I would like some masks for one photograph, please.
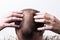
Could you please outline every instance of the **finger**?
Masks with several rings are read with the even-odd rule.
[[[45,14],[38,12],[40,13],[35,13],[36,17],[38,15],[43,15]]]
[[[54,28],[51,26],[47,26],[49,27],[43,27],[37,28],[38,31],[43,30],[52,30]]]
[[[23,17],[23,14],[14,14],[9,17],[17,17],[19,18]]]
[[[24,12],[22,11],[18,11],[20,12],[13,12],[11,13],[16,13],[21,14]]]
[[[49,20],[45,19],[36,19],[33,21],[38,22],[47,23],[51,22]]]
[[[15,27],[13,28],[18,27],[19,27],[19,25],[15,25],[10,23],[6,23],[2,26],[7,27]]]
[[[21,12],[12,12],[15,13],[11,16],[23,17],[23,16],[22,12],[23,14],[22,10]]]
[[[47,13],[46,13],[42,14],[44,13],[38,14],[37,12],[36,16],[33,17],[36,19],[40,19],[38,18],[43,19],[43,18],[46,19],[51,19],[52,17],[53,16]]]
[[[33,17],[36,19],[44,19],[45,18],[44,15],[38,15]]]
[[[35,13],[37,14],[33,17],[36,19],[40,19],[38,18],[42,19],[45,18],[46,14],[40,13]]]
[[[22,21],[22,18],[11,17],[5,20],[7,21],[4,22],[9,23],[17,21]]]
[[[9,17],[8,15],[8,19],[10,17],[23,17],[23,16],[22,12],[12,12],[12,13]]]

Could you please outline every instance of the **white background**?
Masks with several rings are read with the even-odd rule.
[[[8,12],[16,11],[20,11],[22,9],[27,8],[31,8],[36,9],[42,12],[47,12],[55,16],[59,19],[60,19],[60,0],[0,0],[0,18],[2,18],[8,15],[10,13]],[[8,33],[13,34],[14,34],[12,30],[13,30],[13,28],[11,29],[6,29],[1,31],[0,34],[1,35],[5,36],[4,35],[6,34],[10,34]],[[5,33],[4,34],[4,32],[5,32]]]

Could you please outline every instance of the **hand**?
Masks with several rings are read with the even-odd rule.
[[[22,10],[21,12],[13,12],[5,18],[1,19],[0,20],[0,29],[2,29],[6,27],[20,27],[17,25],[13,24],[13,22],[17,21],[21,21],[23,16],[22,14]]]
[[[35,22],[40,22],[45,23],[46,26],[38,28],[37,29],[38,31],[43,30],[51,30],[55,32],[60,33],[60,21],[54,16],[47,13],[44,14],[40,13],[36,13],[36,16],[34,16],[35,20]]]

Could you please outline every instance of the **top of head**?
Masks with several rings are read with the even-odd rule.
[[[39,11],[34,9],[24,9],[21,11],[25,12],[32,13],[39,13]]]

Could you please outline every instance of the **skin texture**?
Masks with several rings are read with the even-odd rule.
[[[7,17],[1,18],[0,19],[0,30],[1,30],[7,27],[15,27],[13,28],[18,27],[20,26],[18,25],[13,24],[13,22],[17,21],[21,21],[23,16],[22,13],[22,11],[18,11],[20,12],[11,12],[7,14],[10,14],[5,16]]]
[[[36,15],[38,16],[34,16],[35,20],[35,22],[41,22],[46,24],[44,25],[48,25],[43,27],[38,28],[36,29],[40,31],[41,30],[50,30],[59,34],[60,34],[60,20],[59,20],[54,16],[50,14],[46,13],[45,14],[41,13],[39,14]]]
[[[43,13],[40,13],[40,14],[36,13],[36,15],[34,16],[34,19],[32,18],[30,19],[30,14],[29,14],[31,11],[27,12],[26,11],[28,11],[28,10],[25,10],[25,11],[23,10],[22,11],[24,11],[24,12],[12,12],[12,14],[11,15],[9,14],[9,15],[8,14],[6,18],[0,19],[0,30],[4,29],[4,28],[6,28],[6,27],[13,27],[16,28],[16,32],[19,39],[19,40],[42,40],[42,35],[43,33],[41,32],[41,30],[50,30],[52,31],[60,34],[60,20],[58,20],[56,17],[50,14],[46,13],[44,15]],[[44,25],[42,24],[40,26],[38,24],[40,24],[40,23],[45,23],[47,25],[47,27],[45,26],[44,27],[40,27]],[[18,25],[12,24],[13,22],[19,21],[17,22],[18,23]],[[24,17],[22,16],[22,13],[24,13]],[[33,15],[33,13],[31,13],[31,15]],[[23,21],[22,21],[22,17],[23,17]],[[36,31],[36,27],[38,31]],[[33,20],[36,22],[33,22]],[[29,16],[26,15],[28,14]],[[31,8],[30,10],[32,10]],[[25,14],[26,12],[27,14]],[[26,20],[28,20],[28,22]],[[31,22],[29,23],[29,21]],[[40,31],[39,33],[38,31]],[[25,19],[28,18],[28,19]],[[21,24],[20,23],[21,22]],[[19,25],[21,25],[19,26]],[[23,27],[21,28],[21,27]],[[33,29],[35,29],[33,30]],[[27,16],[27,17],[26,16]],[[32,16],[33,17],[33,16]],[[30,20],[31,20],[31,21]],[[21,21],[22,21],[22,22]],[[27,23],[26,23],[27,22]],[[26,24],[26,25],[25,24]],[[32,25],[33,24],[33,25]],[[25,26],[24,25],[25,25]],[[25,27],[26,27],[26,28]],[[23,35],[24,34],[24,35]],[[27,35],[28,34],[28,35]]]
[[[35,23],[33,18],[36,12],[37,14],[39,11],[32,9],[26,9],[22,10],[23,12],[23,17],[24,15],[23,20],[20,24],[20,28],[16,28],[16,33],[18,37],[19,40],[42,40],[42,36],[44,31],[37,31],[37,27],[39,27],[35,25],[38,23]],[[40,22],[40,24],[41,24],[41,23]],[[43,25],[42,24],[42,26],[43,26]]]
[[[25,12],[12,12],[12,14],[11,15],[9,14],[9,15],[8,14],[6,18],[0,19],[0,30],[4,29],[4,28],[6,28],[6,27],[13,27],[16,28],[16,32],[19,40],[42,40],[42,34],[43,34],[43,32],[41,32],[41,30],[51,30],[52,31],[60,34],[60,20],[57,19],[56,17],[50,14],[46,13],[44,15],[43,13],[39,13],[40,14],[36,13],[36,15],[34,16],[34,19],[33,19],[33,15],[34,13],[31,13],[31,11],[30,10],[32,10],[33,11],[33,9],[30,9],[29,12],[27,12],[28,11],[28,9],[27,10],[24,9],[24,10],[21,10]],[[40,27],[44,25],[40,23],[45,23],[48,26]],[[18,25],[12,24],[13,22],[16,22],[16,24],[18,23]],[[24,14],[24,17],[22,16],[22,13]],[[22,17],[23,17],[23,21],[22,21]],[[38,24],[41,24],[41,25],[38,25]],[[30,15],[32,16],[31,18]],[[29,14],[30,12],[31,14]],[[29,15],[28,17],[27,15]],[[28,22],[26,20],[28,20]],[[16,21],[18,21],[17,23]],[[38,29],[36,30],[36,28]],[[40,31],[39,33],[38,31]],[[28,19],[25,19],[28,18]],[[30,21],[30,24],[29,21]],[[33,21],[33,20],[35,20]],[[34,21],[36,21],[34,22]],[[32,25],[32,24],[34,24]],[[25,27],[27,27],[25,28]],[[37,31],[37,30],[39,30]],[[23,34],[25,34],[23,35]],[[26,16],[27,16],[27,17]],[[31,20],[31,21],[30,20]],[[22,21],[22,22],[21,21]],[[26,23],[27,22],[27,23]],[[20,24],[21,23],[21,24]],[[26,25],[25,24],[26,24]],[[19,26],[20,25],[20,26]],[[25,26],[24,25],[25,25]],[[34,30],[33,30],[34,29]],[[28,34],[28,35],[27,35]]]

